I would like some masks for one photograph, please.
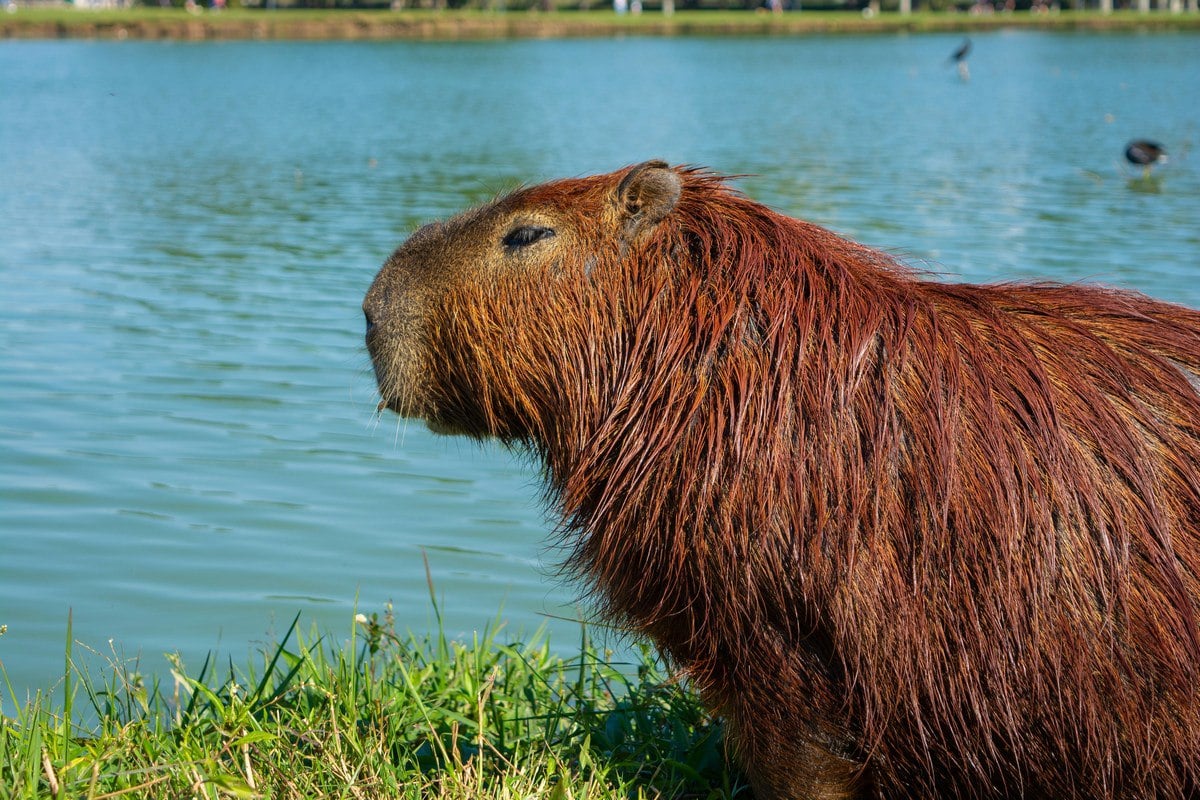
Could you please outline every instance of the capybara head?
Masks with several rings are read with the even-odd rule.
[[[1128,292],[1078,284],[963,285],[930,280],[879,252],[754,203],[708,172],[648,162],[613,173],[531,187],[417,232],[389,258],[366,297],[367,341],[385,405],[444,432],[496,438],[526,448],[544,461],[548,500],[561,515],[569,568],[593,589],[600,613],[653,641],[727,724],[732,743],[760,798],[1192,798],[1200,789],[1200,313]]]
[[[547,349],[569,344],[552,333],[532,351],[514,352],[529,325],[567,323],[553,317],[584,284],[603,290],[599,274],[610,272],[670,211],[679,200],[682,179],[663,162],[649,162],[610,180],[566,181],[520,190],[484,207],[421,228],[389,258],[366,297],[367,341],[385,404],[402,415],[423,417],[434,430],[511,438],[529,435],[520,420],[535,388],[553,392],[553,386],[530,386],[531,371],[539,371],[539,380],[555,380],[545,373],[565,356]],[[522,370],[497,376],[501,383],[481,384],[487,375],[448,374],[454,370]],[[549,363],[530,363],[543,355]]]

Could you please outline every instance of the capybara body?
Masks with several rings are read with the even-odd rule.
[[[414,234],[386,263],[366,297],[367,339],[384,404],[441,432],[496,438],[540,456],[573,573],[587,580],[603,614],[654,641],[729,726],[731,740],[759,798],[1184,798],[1200,793],[1200,313],[1137,294],[1083,285],[964,285],[933,281],[880,253],[750,201],[710,173],[649,162],[610,174],[532,186]]]

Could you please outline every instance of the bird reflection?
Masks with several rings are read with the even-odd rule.
[[[970,76],[967,58],[972,48],[972,41],[967,37],[962,43],[951,55],[949,60],[955,63],[959,77],[964,81],[969,80]]]

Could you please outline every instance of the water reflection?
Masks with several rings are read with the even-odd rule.
[[[1145,174],[1127,180],[1126,185],[1131,191],[1149,194],[1159,194],[1163,192],[1165,176],[1158,174]]]

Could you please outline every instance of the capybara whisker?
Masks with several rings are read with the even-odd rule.
[[[529,451],[543,462],[547,500],[559,514],[565,572],[585,581],[604,619],[652,640],[715,713],[727,719],[729,736],[759,798],[1163,799],[1200,795],[1200,311],[1092,284],[951,284],[812,224],[773,213],[705,170],[646,162],[609,174],[524,187],[481,207],[415,232],[386,262],[366,297],[367,341],[384,407],[440,432],[494,439]]]

